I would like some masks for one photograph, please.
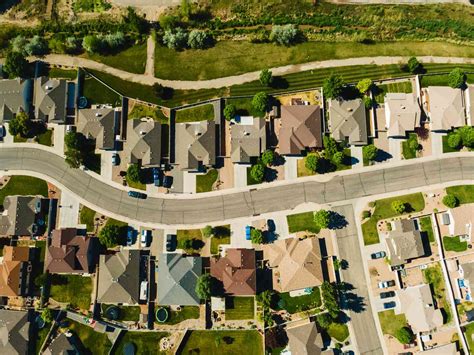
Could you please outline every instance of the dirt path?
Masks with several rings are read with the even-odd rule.
[[[144,76],[145,75],[154,77],[155,73],[155,45],[156,43],[155,38],[153,34],[152,34],[148,37],[147,42],[147,56],[145,72]]]

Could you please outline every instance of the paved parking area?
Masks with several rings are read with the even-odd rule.
[[[388,140],[389,150],[389,154],[392,156],[391,160],[394,161],[400,161],[402,158],[401,144],[403,140],[397,139],[393,139],[389,138]]]
[[[351,156],[357,160],[355,164],[354,163],[353,168],[362,167],[363,167],[363,153],[362,146],[351,146],[350,151],[351,149]]]
[[[443,152],[442,137],[446,134],[444,133],[431,132],[431,147],[432,155],[434,156],[438,156],[443,154]]]
[[[251,241],[245,239],[245,228],[248,224],[246,220],[240,220],[235,222],[231,223],[231,243],[230,243],[232,248],[249,248],[253,247]]]
[[[183,172],[183,193],[196,193],[196,173],[191,173],[187,171]]]
[[[56,125],[52,125],[53,131],[53,147],[55,150],[60,155],[64,155],[64,139],[66,127],[65,125],[60,125],[54,124]]]
[[[108,180],[112,180],[112,176],[113,176],[112,172],[113,168],[112,163],[112,156],[115,152],[107,151],[103,151],[100,153],[101,159],[101,175],[104,179]]]

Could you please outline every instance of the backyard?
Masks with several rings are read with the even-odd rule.
[[[206,174],[197,175],[196,178],[196,191],[197,193],[208,192],[212,191],[213,184],[215,183],[218,178],[219,175],[218,170],[214,169],[209,169]]]
[[[444,278],[442,272],[441,267],[438,263],[436,266],[433,266],[423,270],[423,277],[425,283],[430,284],[433,294],[433,295],[437,302],[438,308],[442,309],[444,317],[444,324],[450,323],[452,319],[452,314],[450,305],[447,299]]]
[[[453,236],[455,237],[447,236],[443,236],[443,245],[445,250],[447,251],[462,252],[467,250],[468,246],[468,245],[467,241],[461,241],[459,236]]]
[[[97,104],[109,104],[115,106],[119,106],[121,102],[120,96],[92,76],[85,75],[83,86],[83,90],[82,95],[86,97],[90,105]]]
[[[50,297],[56,301],[62,303],[68,303],[74,308],[79,308],[82,310],[88,311],[90,307],[92,288],[92,279],[89,277],[85,277],[77,275],[64,275],[52,274],[50,277],[51,284],[50,291]]]
[[[254,319],[255,303],[254,297],[226,297],[225,316],[225,320],[241,320]]]
[[[295,297],[291,297],[289,293],[280,293],[276,294],[274,302],[276,302],[276,308],[280,309],[284,309],[291,313],[296,313],[321,307],[321,298],[320,289],[315,287],[310,294]]]
[[[78,71],[76,70],[71,70],[56,68],[53,67],[48,69],[48,77],[52,78],[56,78],[73,80],[77,78]]]
[[[131,343],[135,345],[136,354],[166,354],[166,352],[160,351],[159,344],[162,338],[170,336],[170,334],[165,332],[146,332],[128,331],[121,337],[120,337],[114,348],[116,349],[113,353],[118,355],[127,354],[124,348],[126,344]],[[99,354],[107,354],[105,353],[96,353]]]
[[[211,104],[206,104],[202,105],[196,106],[189,108],[175,111],[176,117],[176,123],[192,122],[203,121],[210,121],[214,119],[214,106]]]
[[[340,342],[342,342],[346,339],[347,339],[349,335],[349,331],[347,325],[345,324],[333,322],[329,326],[327,330],[328,334],[333,338]]]
[[[185,320],[190,319],[198,319],[200,316],[200,310],[199,306],[181,306],[181,310],[179,311],[172,310],[168,308],[167,311],[168,311],[169,317],[167,321],[162,324],[174,325],[180,323]],[[162,307],[158,307],[154,310],[156,315],[156,309],[160,308]]]
[[[404,314],[396,315],[393,310],[386,310],[388,311],[379,312],[378,314],[381,327],[384,334],[388,334],[394,336],[395,336],[398,330],[406,326],[407,322],[406,318]]]
[[[430,243],[434,243],[435,241],[435,239],[432,225],[431,218],[430,216],[424,216],[426,217],[421,217],[419,220],[420,224],[420,228],[422,232],[426,232],[427,235]]]
[[[79,339],[81,343],[80,349],[84,351],[80,353],[89,354],[108,354],[109,351],[112,345],[105,333],[100,333],[95,331],[90,327],[68,319],[69,324],[69,328]]]
[[[387,93],[409,93],[413,92],[412,85],[410,81],[404,81],[402,82],[398,82],[386,84],[381,84],[376,86],[374,90],[375,100],[378,104],[384,103],[384,98]]]
[[[119,305],[105,304],[101,304],[101,308],[102,316],[106,317],[105,313],[108,308],[111,307],[117,307],[119,310],[119,317],[116,319],[119,321],[137,321],[139,320],[140,312],[140,307],[138,306],[127,306]]]
[[[459,201],[460,204],[473,203],[474,201],[474,185],[462,185],[458,186],[455,186],[446,188],[446,193],[454,195]],[[1,194],[1,189],[0,192]]]
[[[15,175],[17,176],[11,176],[7,184],[0,188],[0,205],[2,204],[6,196],[21,195],[40,195],[46,197],[48,196],[48,187],[46,182],[40,179],[34,177]]]
[[[319,233],[320,229],[314,222],[314,212],[305,212],[303,213],[295,214],[287,216],[288,227],[290,233],[294,233],[302,231],[305,231],[313,233]]]
[[[168,124],[168,118],[164,114],[160,108],[137,103],[135,103],[132,108],[128,115],[128,119],[133,119],[150,118],[163,124]]]

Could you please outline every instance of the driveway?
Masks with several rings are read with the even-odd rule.
[[[232,248],[250,248],[252,247],[252,243],[250,241],[246,240],[245,233],[245,228],[249,223],[248,224],[246,220],[241,220],[231,223],[231,242],[230,244]]]
[[[439,156],[443,154],[443,147],[442,138],[445,134],[443,133],[431,132],[431,144],[432,155],[435,156]]]
[[[389,145],[389,152],[392,156],[391,160],[394,161],[400,161],[402,158],[401,144],[403,140],[390,138],[388,139]]]
[[[59,215],[58,228],[66,228],[70,227],[75,228],[78,226],[79,210],[79,202],[75,196],[75,195],[65,190],[61,191],[61,197],[59,205]]]
[[[192,173],[185,171],[183,173],[183,193],[196,193],[196,173]]]
[[[353,166],[353,168],[363,167],[363,151],[362,146],[351,146],[350,150],[351,152],[351,156],[357,160]]]
[[[234,187],[243,187],[247,186],[247,165],[238,164],[234,164]]]
[[[284,166],[285,174],[285,180],[297,179],[297,163],[298,157],[285,157],[285,162]]]
[[[101,168],[100,173],[101,171],[101,176],[107,181],[111,181],[113,176],[112,172],[113,168],[112,161],[112,156],[115,152],[108,151],[104,151],[100,153],[101,161]]]

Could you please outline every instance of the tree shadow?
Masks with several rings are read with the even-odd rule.
[[[230,231],[227,227],[223,226],[217,226],[213,228],[213,236],[219,238],[223,237],[228,236],[230,235]]]
[[[289,87],[289,83],[288,82],[284,77],[279,76],[276,76],[272,77],[272,83],[271,81],[270,87],[274,89],[286,89]]]
[[[274,161],[272,165],[275,166],[280,166],[284,165],[286,161],[285,157],[277,153],[275,153],[275,157]]]
[[[349,310],[358,313],[363,312],[366,308],[366,304],[364,298],[358,295],[354,291],[355,289],[352,284],[346,282],[342,282],[338,284],[338,289],[341,299],[341,310]]]
[[[334,211],[330,211],[329,221],[328,228],[332,230],[338,229],[342,229],[348,225],[348,223],[344,216]]]
[[[269,182],[275,181],[278,177],[278,172],[276,169],[268,168],[270,167],[265,167],[264,180],[264,181]]]
[[[376,162],[383,162],[388,160],[392,158],[393,156],[387,152],[383,150],[379,149],[377,150],[377,154],[374,160]]]
[[[351,85],[347,85],[346,87],[345,85],[342,91],[341,96],[344,100],[351,100],[356,99],[361,97],[361,93],[360,92],[355,86]]]

